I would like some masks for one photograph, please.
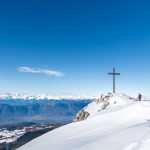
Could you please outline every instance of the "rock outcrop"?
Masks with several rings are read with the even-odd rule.
[[[90,114],[86,111],[85,110],[81,110],[76,116],[73,121],[74,122],[82,121],[83,120],[87,119]]]
[[[109,104],[109,100],[112,96],[113,98],[113,94],[109,93],[107,95],[103,95],[103,93],[100,98],[96,100],[96,101],[97,104],[101,103],[102,105],[100,109],[97,111],[99,112],[105,109],[106,109],[106,108]]]
[[[100,96],[101,97],[95,100],[95,101],[91,103],[86,107],[79,112],[78,112],[73,121],[74,122],[76,122],[81,121],[86,119],[91,115],[89,111],[89,107],[92,105],[97,105],[98,110],[97,108],[97,110],[92,110],[95,111],[100,112],[101,111],[105,109],[106,109],[109,104],[109,101],[112,96],[113,98],[113,94],[111,93],[109,93],[105,95],[104,94]]]

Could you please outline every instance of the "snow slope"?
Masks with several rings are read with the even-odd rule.
[[[147,101],[137,101],[125,95],[121,94],[116,94],[111,97],[109,101],[109,106],[105,110],[98,112],[99,108],[98,104],[94,103],[89,104],[85,109],[90,112],[90,116],[86,120],[79,122],[75,122],[62,127],[52,131],[30,142],[19,149],[20,150],[79,150],[150,150],[150,101],[146,100]]]

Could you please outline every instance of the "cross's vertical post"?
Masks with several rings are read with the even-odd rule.
[[[108,75],[112,75],[113,77],[113,93],[117,92],[116,91],[116,80],[115,82],[116,78],[116,75],[120,75],[120,73],[116,73],[115,67],[114,69],[113,67],[113,72],[112,73],[108,73]]]
[[[115,68],[113,68],[113,92],[114,94],[116,90],[115,87]]]

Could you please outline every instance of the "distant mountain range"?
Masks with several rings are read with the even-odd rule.
[[[91,99],[95,99],[96,97],[97,96],[93,96],[81,95],[83,96],[75,95],[65,95],[67,94],[63,95],[56,96],[45,94],[16,94],[4,93],[0,93],[0,99],[4,100],[7,99],[5,100],[12,99],[19,99],[30,100],[34,99],[35,100],[45,100],[43,99],[52,100],[60,100],[64,99],[67,100],[80,100]]]
[[[6,96],[2,96],[0,102],[0,126],[7,125],[11,125],[20,123],[25,122],[44,124],[65,124],[71,122],[78,111],[79,111],[91,102],[91,99],[82,99],[76,100],[70,99],[57,99],[49,100],[46,96],[46,99],[40,97],[37,101],[37,97],[32,98],[26,97],[12,97],[7,95],[7,98]]]

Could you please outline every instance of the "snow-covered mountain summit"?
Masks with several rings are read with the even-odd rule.
[[[135,99],[130,97],[123,94],[106,94],[108,95],[103,95],[98,99],[90,104],[82,110],[88,113],[88,115],[86,119],[82,121],[72,123],[52,131],[34,140],[18,149],[20,150],[42,150],[40,149],[49,150],[49,149],[56,150],[101,150],[149,150],[150,144],[150,100],[146,100],[138,101]]]
[[[101,111],[106,109],[115,108],[118,106],[128,104],[134,102],[132,101],[136,101],[138,100],[132,97],[130,97],[124,94],[115,94],[109,93],[107,94],[103,94],[97,99],[91,103],[83,109],[75,116],[74,121],[74,122],[79,121],[86,120],[84,119],[90,118],[94,116],[99,114],[100,111],[101,113]]]

